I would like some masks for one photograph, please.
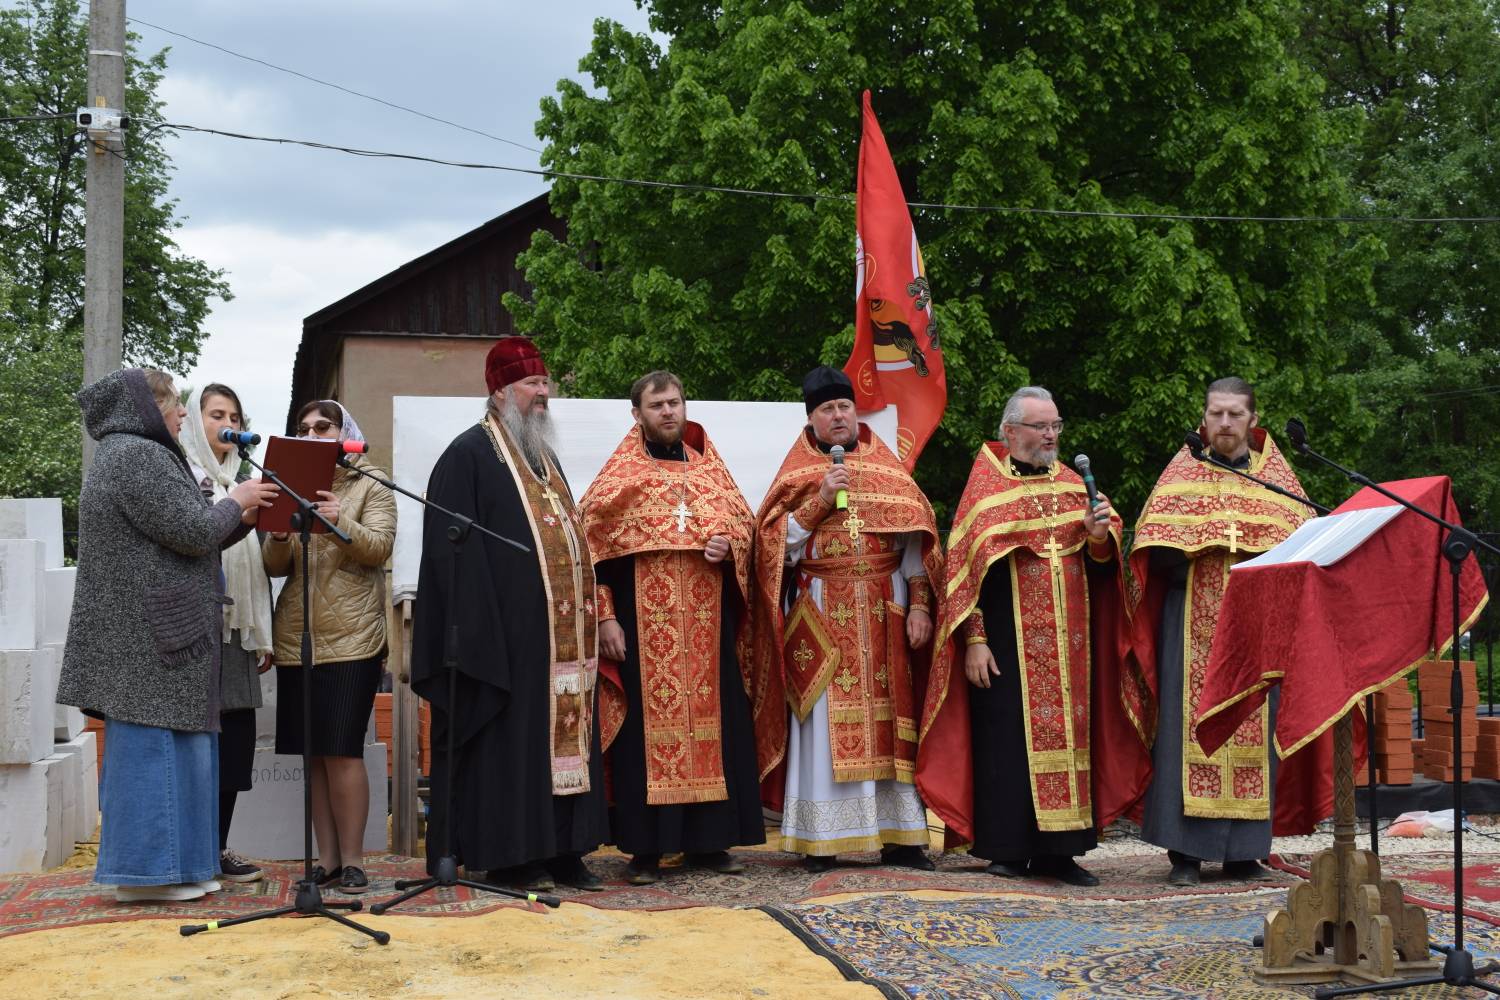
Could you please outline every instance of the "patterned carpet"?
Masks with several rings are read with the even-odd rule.
[[[831,904],[808,903],[764,908],[815,951],[830,959],[849,979],[866,982],[891,998],[1042,998],[1129,997],[1144,1000],[1256,1000],[1312,996],[1313,987],[1269,988],[1256,985],[1251,977],[1260,953],[1248,943],[1261,932],[1264,914],[1285,899],[1283,890],[1266,889],[1223,895],[1177,897],[1170,901],[1066,899],[1014,894],[990,898],[925,899],[902,895],[877,895]],[[1500,928],[1481,922],[1468,923],[1468,948],[1480,955],[1500,955]],[[1468,994],[1445,987],[1384,994],[1403,997],[1460,997]],[[1452,938],[1450,915],[1432,914],[1432,934],[1439,940]]]
[[[939,871],[928,873],[879,865],[878,855],[841,855],[841,866],[817,876],[802,869],[797,855],[758,849],[739,853],[747,868],[742,875],[724,876],[678,866],[665,866],[660,884],[640,888],[624,882],[626,857],[606,853],[589,858],[590,867],[606,882],[606,891],[588,894],[562,887],[557,894],[567,901],[606,909],[663,910],[698,906],[755,907],[786,905],[835,894],[927,890],[973,893],[1020,891],[1043,898],[1151,900],[1166,893],[1166,865],[1160,856],[1104,858],[1089,864],[1103,882],[1095,889],[1075,889],[1049,879],[1001,880],[983,873],[983,862],[960,855],[938,858]],[[47,928],[147,918],[221,919],[291,904],[301,864],[272,863],[264,880],[247,885],[226,884],[219,893],[188,903],[120,905],[84,871],[45,875],[0,875],[0,936]],[[459,887],[426,893],[390,913],[429,916],[469,915],[524,903]],[[393,895],[395,879],[423,877],[422,863],[408,858],[371,855],[366,860],[372,890],[363,896],[365,906]],[[1219,882],[1210,872],[1195,893],[1206,895],[1251,891],[1271,885],[1294,885],[1295,876],[1278,872],[1269,883]],[[347,899],[337,892],[327,892],[329,900]]]

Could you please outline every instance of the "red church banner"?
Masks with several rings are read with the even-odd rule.
[[[856,219],[856,309],[854,349],[844,369],[854,384],[857,410],[870,413],[895,404],[898,412],[897,455],[909,472],[943,416],[947,398],[945,369],[924,263],[895,167],[871,104],[869,91],[863,92],[863,129],[858,167]]]

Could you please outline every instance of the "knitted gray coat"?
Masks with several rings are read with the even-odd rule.
[[[100,443],[79,499],[79,566],[57,701],[105,718],[175,730],[218,731],[218,661],[221,631],[219,549],[240,525],[241,507],[228,498],[211,507],[203,497],[168,430],[140,368],[113,372],[78,393],[87,431]]]

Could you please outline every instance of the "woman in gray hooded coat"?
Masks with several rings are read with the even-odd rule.
[[[277,489],[256,479],[236,486],[225,499],[210,507],[194,481],[175,439],[185,413],[169,376],[153,370],[127,369],[106,376],[78,393],[86,429],[100,443],[80,496],[77,581],[57,699],[105,721],[100,798],[102,825],[95,880],[114,887],[119,901],[192,899],[219,888],[213,880],[219,861],[216,776],[221,600],[219,549],[243,536]]]

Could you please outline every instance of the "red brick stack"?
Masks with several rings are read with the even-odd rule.
[[[1481,778],[1500,779],[1500,716],[1482,716],[1477,719],[1477,749],[1474,767],[1475,776]]]
[[[1454,748],[1454,719],[1451,713],[1451,661],[1427,660],[1418,666],[1418,679],[1421,698],[1421,714],[1425,739],[1421,763],[1422,774],[1433,780],[1453,781],[1456,766],[1461,766],[1461,780],[1466,781],[1473,777],[1478,741],[1477,707],[1478,696],[1475,662],[1461,662],[1463,701],[1462,746]]]
[[[1409,785],[1413,778],[1415,762],[1412,740],[1412,720],[1413,696],[1403,676],[1375,695],[1375,712],[1371,724],[1376,727],[1374,740],[1378,782],[1390,785]]]
[[[388,777],[393,769],[393,695],[388,692],[377,693],[374,710],[377,740],[385,744],[387,751]],[[418,771],[424,775],[430,775],[432,755],[431,740],[431,711],[429,702],[421,699],[419,721]]]

